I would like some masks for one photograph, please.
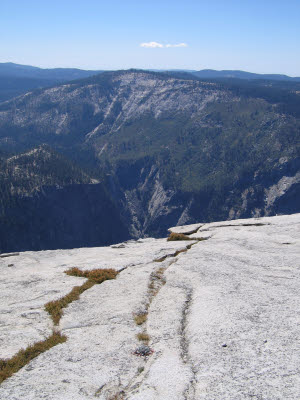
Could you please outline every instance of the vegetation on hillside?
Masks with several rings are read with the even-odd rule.
[[[21,197],[34,195],[44,186],[63,187],[70,184],[90,183],[92,177],[106,183],[108,191],[118,205],[120,214],[129,225],[139,217],[135,214],[138,208],[147,214],[153,188],[146,185],[151,170],[155,170],[163,189],[175,193],[177,204],[170,206],[171,210],[189,205],[189,215],[196,220],[227,219],[230,211],[241,208],[243,202],[242,194],[249,189],[253,195],[248,208],[252,211],[263,207],[266,187],[278,182],[281,176],[294,176],[299,169],[300,149],[300,82],[285,81],[228,79],[199,79],[189,74],[180,72],[164,73],[131,70],[127,71],[107,72],[74,82],[70,85],[60,86],[49,92],[41,89],[12,101],[0,104],[1,117],[0,136],[0,216],[7,218],[7,205],[13,210],[14,202],[19,202]],[[131,94],[132,84],[126,85],[126,74],[134,81],[141,78],[141,86],[136,85],[134,100],[143,112],[126,114],[123,108]],[[52,124],[52,119],[57,115],[67,123],[62,131]],[[194,91],[204,94],[205,100],[201,106],[192,102]],[[156,235],[156,224],[148,224],[147,234]],[[139,206],[130,203],[129,193],[134,193],[134,201],[140,201]],[[177,223],[179,212],[174,212],[174,222],[166,220],[165,224]],[[152,89],[144,96],[144,88],[149,84]],[[147,221],[148,215],[142,215],[141,226]],[[144,197],[137,192],[137,187],[145,191]],[[163,86],[165,90],[163,98],[158,94]],[[160,107],[159,101],[164,101],[167,107]],[[193,105],[186,111],[185,106],[186,102]],[[179,107],[176,99],[181,96],[182,100]],[[152,112],[152,106],[158,109],[159,113]],[[14,216],[10,215],[8,220],[13,221]],[[35,150],[40,145],[43,150]]]

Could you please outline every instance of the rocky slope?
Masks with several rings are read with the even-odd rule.
[[[129,228],[132,237],[165,235],[168,226],[199,221],[206,221],[299,212],[299,182],[300,160],[299,140],[300,136],[299,92],[293,83],[281,83],[280,90],[276,85],[252,82],[248,87],[238,81],[233,84],[214,81],[199,81],[196,77],[180,78],[176,75],[130,70],[104,73],[99,75],[67,84],[26,94],[0,105],[0,149],[4,152],[23,152],[45,143],[81,168],[93,171],[93,177],[102,181],[119,210],[121,218]]]
[[[65,296],[75,286],[83,284],[87,279],[64,274],[69,267],[76,267],[84,271],[100,268],[114,268],[119,273],[116,278],[91,287],[62,311],[63,315],[55,329],[66,336],[66,341],[41,354],[0,385],[0,399],[33,400],[42,398],[51,400],[110,399],[169,399],[242,400],[255,398],[265,400],[294,400],[300,397],[299,312],[299,277],[300,213],[295,215],[238,220],[172,228],[172,232],[187,233],[189,241],[167,241],[163,239],[142,239],[104,248],[63,250],[1,255],[1,293],[0,358],[11,358],[18,350],[51,335],[53,323],[44,308],[45,303]]]

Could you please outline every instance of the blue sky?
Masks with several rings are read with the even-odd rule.
[[[179,69],[237,69],[262,73],[283,73],[293,76],[300,76],[300,0],[273,1],[265,0],[226,0],[195,1],[187,0],[178,1],[134,0],[86,0],[82,1],[70,0],[0,0],[0,62],[13,62],[44,67],[75,67],[89,69],[125,69],[130,68]],[[156,42],[158,47],[147,47],[147,43]]]

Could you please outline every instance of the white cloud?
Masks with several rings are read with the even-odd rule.
[[[187,47],[188,45],[186,43],[170,44],[163,45],[163,44],[156,42],[150,42],[146,43],[141,43],[140,45],[141,47],[150,48],[170,48],[183,47]]]
[[[164,47],[170,48],[171,47],[187,47],[187,44],[185,43],[181,43],[177,44],[168,44]]]
[[[155,42],[149,42],[147,43],[141,43],[140,45],[141,47],[150,48],[163,48],[164,46],[165,45]]]

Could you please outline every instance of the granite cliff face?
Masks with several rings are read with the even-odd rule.
[[[230,399],[294,400],[300,398],[299,309],[299,276],[300,214],[284,216],[244,219],[171,228],[172,233],[187,234],[179,242],[148,238],[105,247],[6,254],[0,256],[1,281],[0,330],[0,399],[23,400],[73,400],[95,399],[168,400],[180,399],[201,400]],[[100,268],[109,271],[112,267],[117,273],[117,278],[85,287],[84,293],[63,308],[60,320],[55,325],[44,305],[57,301],[88,281],[78,271],[86,272]],[[8,378],[3,380],[8,362],[21,348],[27,349],[36,342],[44,341],[53,334],[53,329],[64,338],[62,342],[41,353]],[[76,274],[69,274],[69,268],[75,268]]]
[[[130,70],[115,72],[110,72],[78,81],[30,93],[0,104],[0,148],[5,159],[13,153],[26,153],[39,146],[46,144],[63,157],[73,162],[82,173],[102,183],[111,200],[115,203],[122,221],[127,226],[132,237],[165,235],[168,226],[185,223],[290,213],[299,212],[299,174],[300,166],[299,149],[300,119],[298,107],[299,97],[292,87],[288,86],[280,90],[269,82],[267,86],[253,83],[246,91],[238,81],[233,85],[216,81],[201,81],[191,77],[183,79],[173,75]]]

